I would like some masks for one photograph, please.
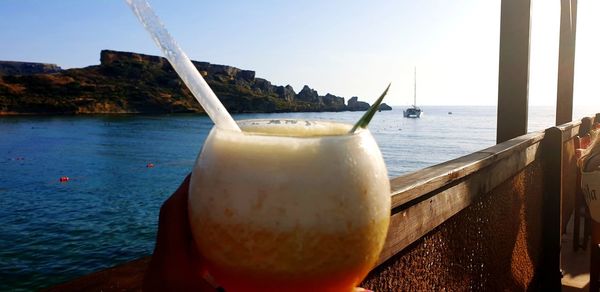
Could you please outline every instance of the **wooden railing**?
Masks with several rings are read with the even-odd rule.
[[[542,289],[548,291],[560,290],[559,258],[562,227],[572,208],[574,181],[572,140],[579,133],[581,122],[572,122],[540,132],[530,133],[480,151],[399,177],[391,180],[392,192],[392,212],[388,236],[378,264],[362,285],[375,291],[430,290],[443,287],[449,290],[462,290],[469,287],[479,290],[513,290]],[[147,258],[81,278],[53,289],[58,291],[93,290],[138,290]]]
[[[538,289],[552,291],[560,289],[559,265],[561,233],[573,210],[577,172],[573,139],[583,131],[589,131],[591,118],[585,119],[516,138],[481,151],[400,177],[392,180],[393,202],[392,219],[387,241],[378,266],[364,282],[364,286],[379,291],[392,291],[422,289],[428,290],[443,287],[449,290],[459,290],[470,287],[486,290],[515,290]]]
[[[420,289],[430,290],[443,287],[449,290],[459,290],[469,287],[486,290],[493,289],[519,290],[542,286],[542,282],[538,280],[551,270],[547,265],[554,265],[556,273],[555,287],[560,285],[558,258],[554,264],[544,257],[547,252],[560,247],[559,227],[556,225],[554,247],[544,242],[550,228],[543,228],[554,221],[547,216],[558,216],[560,207],[547,198],[551,193],[543,181],[552,174],[546,170],[546,161],[553,149],[545,141],[547,133],[537,132],[519,137],[478,152],[406,175],[392,180],[393,196],[392,202],[393,208],[391,224],[386,244],[381,256],[380,264],[363,283],[365,287],[380,291],[394,291]],[[552,208],[557,212],[545,213],[545,208]]]
[[[534,161],[544,134],[540,132],[519,137],[509,141],[472,154],[399,177],[391,181],[392,191],[392,214],[390,231],[379,262],[383,262],[432,230],[466,207],[470,205],[483,193],[487,193]]]

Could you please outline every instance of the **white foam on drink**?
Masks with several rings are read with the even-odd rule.
[[[269,120],[252,120],[240,121],[239,124],[243,129],[246,134],[269,135],[273,136],[296,137],[315,137],[338,136],[347,135],[351,125],[324,121],[316,121],[292,119],[273,119]]]

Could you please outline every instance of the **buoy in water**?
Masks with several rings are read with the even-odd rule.
[[[65,176],[61,176],[59,179],[60,182],[67,182],[69,181],[69,177]]]
[[[145,166],[148,168],[153,168],[154,166],[154,164],[153,163],[149,163]]]

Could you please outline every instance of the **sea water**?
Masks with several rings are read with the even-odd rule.
[[[153,250],[160,205],[177,187],[190,170],[212,125],[208,117],[192,114],[173,115],[89,116],[46,116],[0,117],[0,290],[33,290],[49,286],[150,254]],[[471,153],[495,145],[496,111],[495,107],[423,107],[424,115],[419,119],[403,119],[401,109],[396,106],[396,110],[378,112],[369,127],[382,152],[391,178]],[[281,118],[314,119],[353,123],[361,116],[362,112],[322,113],[239,114],[234,119]],[[554,121],[553,108],[530,109],[530,131],[541,130],[552,125]],[[69,176],[69,182],[58,182],[61,176]]]

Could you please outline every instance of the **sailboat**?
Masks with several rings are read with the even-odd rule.
[[[413,106],[403,111],[403,114],[405,118],[420,118],[422,114],[422,110],[416,106],[416,68],[415,66],[414,75],[414,101]]]

